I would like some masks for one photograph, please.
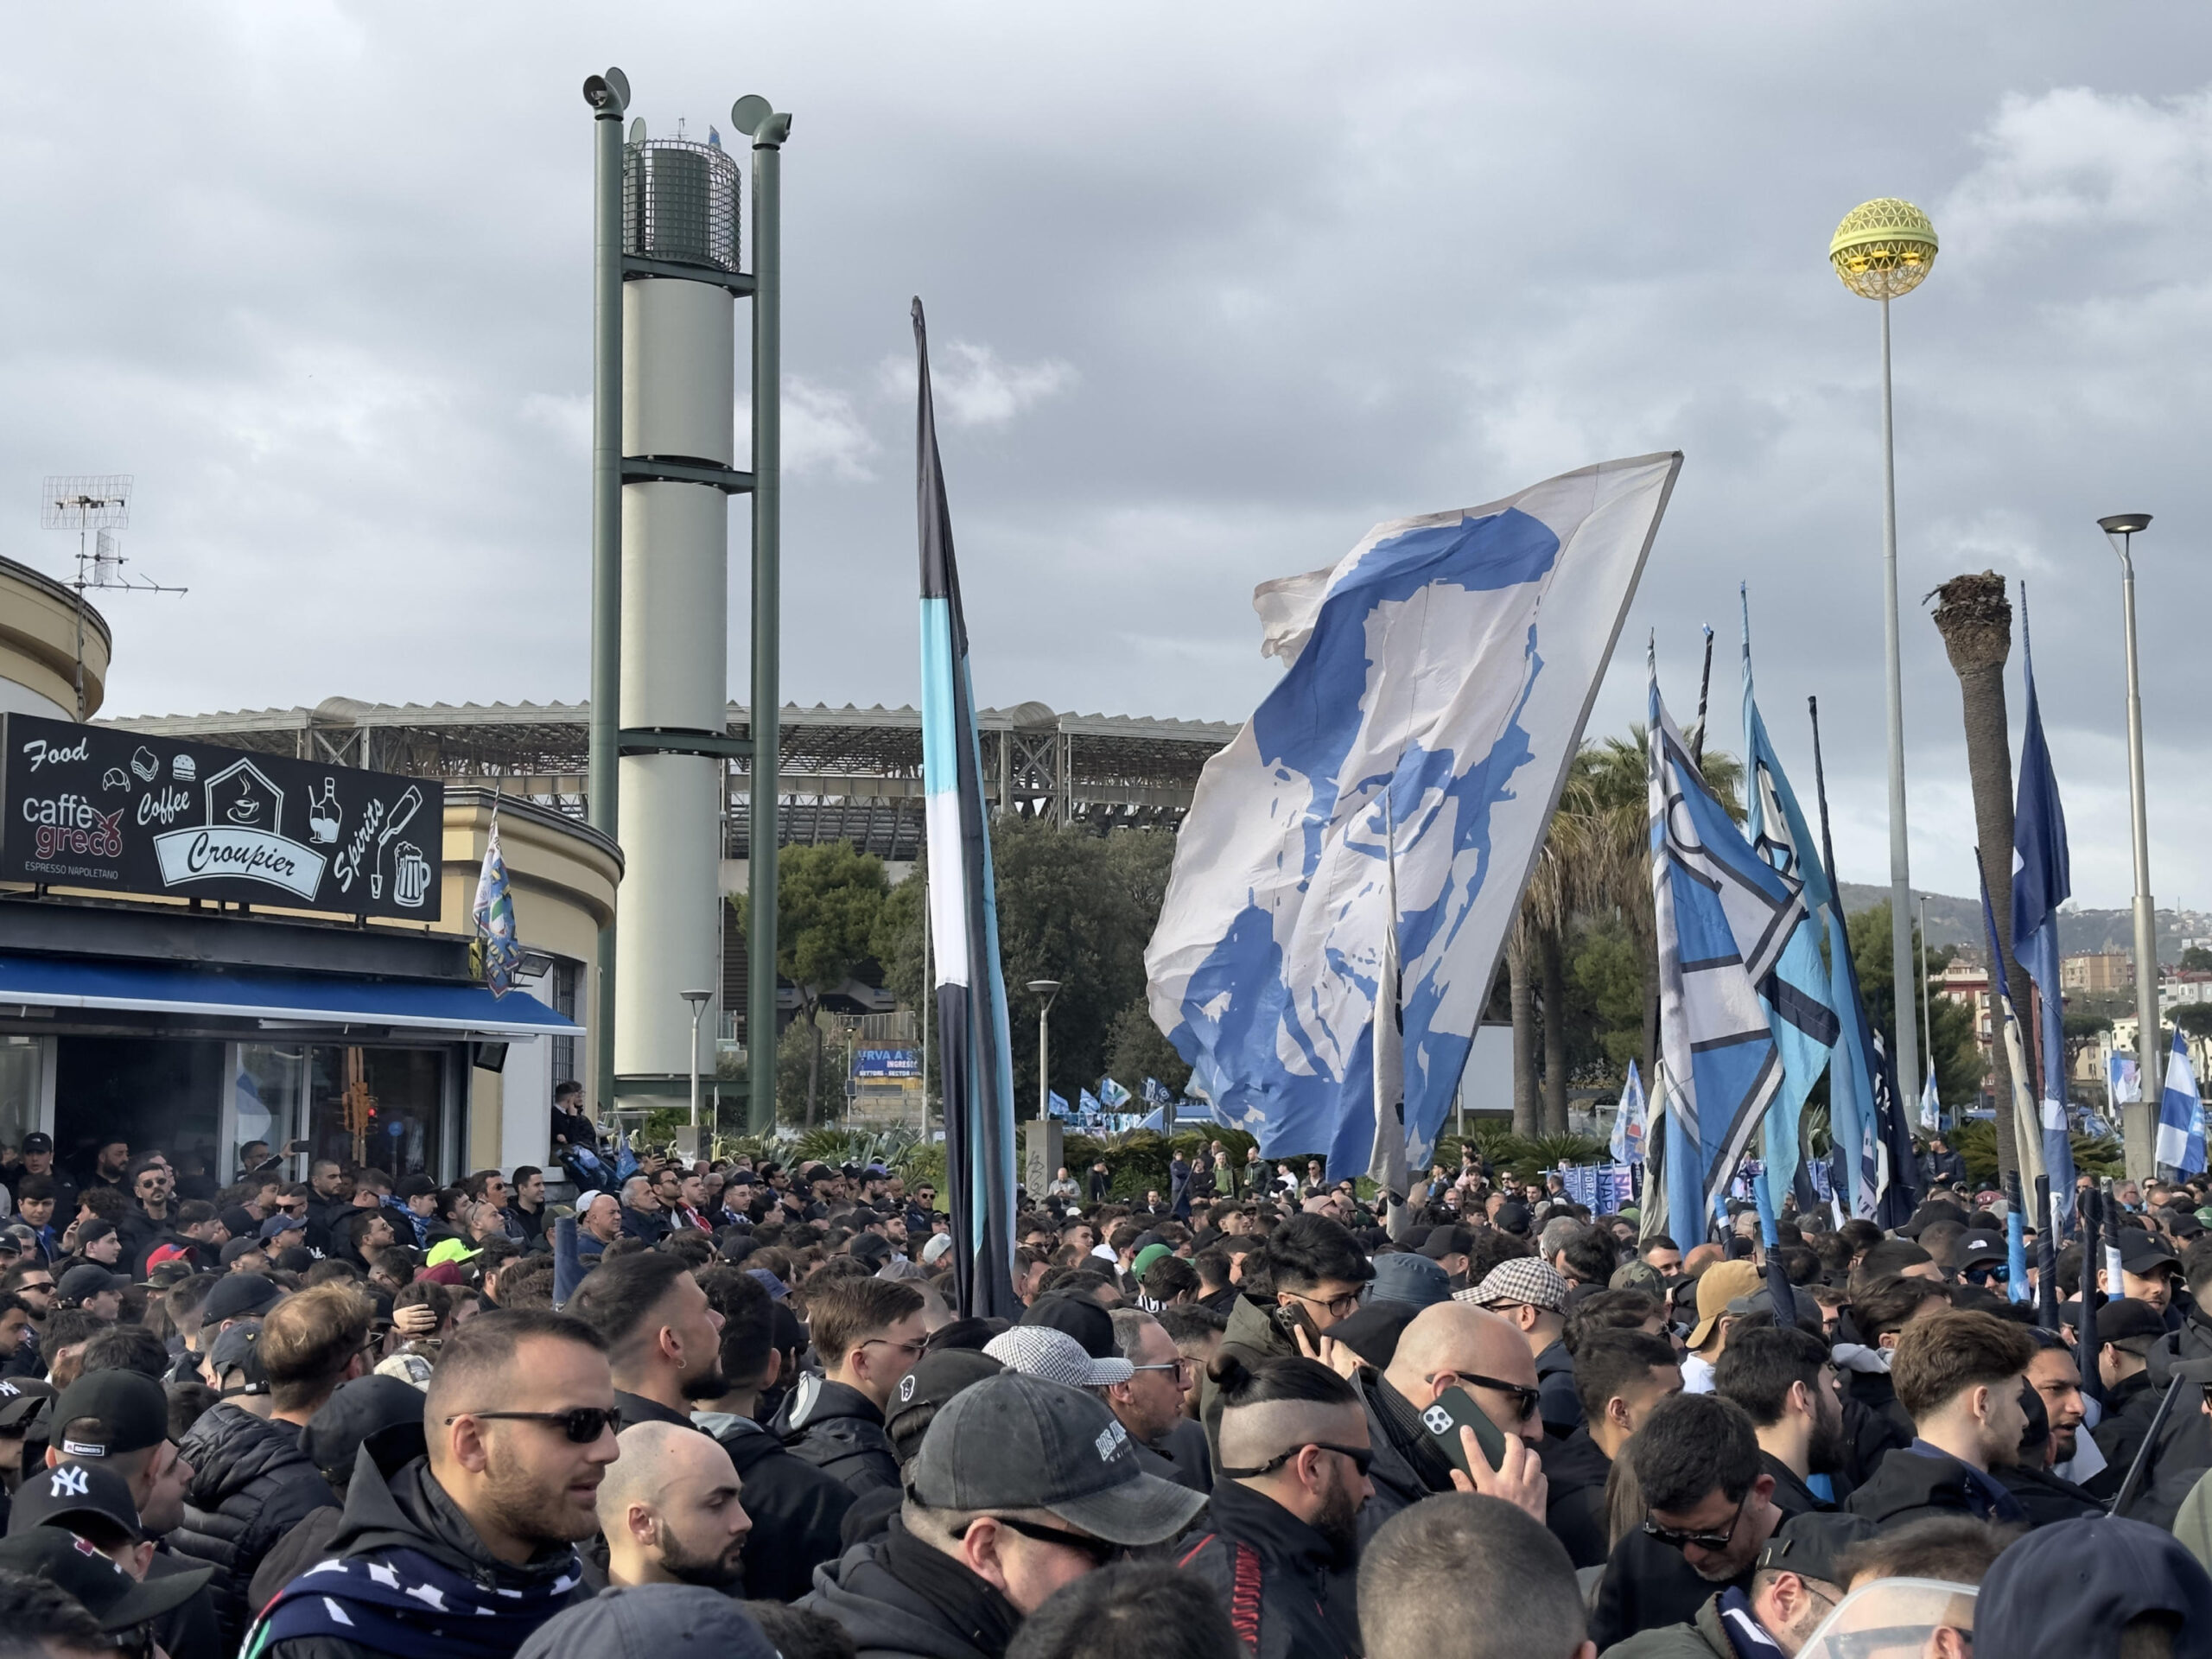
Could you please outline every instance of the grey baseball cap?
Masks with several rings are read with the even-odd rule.
[[[1105,1404],[1089,1394],[1014,1371],[975,1383],[952,1397],[931,1423],[908,1475],[911,1496],[927,1508],[965,1511],[1042,1509],[1093,1536],[1130,1548],[1161,1543],[1179,1533],[1206,1503],[1204,1495],[1142,1471],[1127,1432]]]
[[[594,1599],[574,1605],[539,1625],[520,1649],[517,1659],[777,1659],[777,1649],[737,1601],[718,1591],[696,1586],[650,1584],[607,1590]]]

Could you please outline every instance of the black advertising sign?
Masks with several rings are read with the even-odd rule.
[[[334,766],[16,714],[4,715],[4,766],[0,767],[0,880],[436,921],[442,907],[442,787],[435,781]]]

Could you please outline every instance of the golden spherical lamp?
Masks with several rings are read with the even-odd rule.
[[[1919,285],[1931,269],[1939,247],[1934,225],[1922,211],[1908,201],[1888,198],[1865,202],[1847,215],[1833,237],[1828,257],[1843,284],[1861,296],[1879,301],[1903,296]]]

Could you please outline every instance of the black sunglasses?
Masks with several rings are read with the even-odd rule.
[[[1749,1497],[1748,1492],[1726,1529],[1717,1533],[1685,1530],[1664,1527],[1648,1518],[1643,1524],[1643,1530],[1656,1541],[1677,1549],[1694,1545],[1709,1551],[1717,1551],[1727,1548],[1741,1522]]]
[[[954,1536],[963,1538],[976,1519],[990,1518],[1000,1526],[1031,1539],[1072,1550],[1087,1557],[1097,1567],[1108,1566],[1124,1554],[1124,1547],[1104,1539],[1018,1520],[1007,1516],[976,1516],[956,1531]]]
[[[603,1434],[619,1432],[620,1414],[619,1408],[580,1407],[560,1412],[484,1411],[457,1414],[443,1420],[448,1427],[461,1414],[485,1420],[529,1421],[559,1425],[568,1440],[579,1445],[594,1444]]]
[[[1538,1389],[1512,1383],[1489,1376],[1469,1373],[1446,1372],[1427,1379],[1433,1382],[1442,1376],[1451,1376],[1462,1384],[1487,1388],[1511,1396],[1515,1401],[1519,1418],[1524,1421],[1535,1414],[1539,1408],[1541,1395]]]
[[[1338,1454],[1351,1460],[1359,1474],[1364,1476],[1369,1472],[1374,1456],[1371,1447],[1357,1448],[1316,1441],[1302,1443],[1279,1454],[1262,1465],[1247,1468],[1224,1468],[1220,1472],[1232,1478],[1243,1479],[1264,1476],[1292,1461],[1309,1446]]]

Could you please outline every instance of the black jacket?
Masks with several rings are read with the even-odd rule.
[[[841,1553],[841,1526],[855,1497],[851,1489],[836,1478],[791,1454],[777,1437],[750,1419],[715,1414],[701,1425],[729,1454],[741,1481],[740,1501],[754,1524],[741,1556],[747,1598],[791,1602],[809,1592],[817,1567],[836,1561]]]
[[[2147,1370],[2130,1377],[2105,1393],[2103,1417],[2090,1433],[2108,1466],[2086,1484],[2096,1497],[2108,1498],[2116,1494],[2148,1434],[2164,1392],[2154,1387]]]
[[[1605,1492],[1613,1462],[1591,1436],[1586,1423],[1564,1440],[1549,1440],[1541,1448],[1548,1491],[1546,1524],[1566,1548],[1575,1568],[1605,1565],[1608,1557],[1609,1519]]]
[[[889,1535],[856,1545],[836,1560],[817,1568],[813,1591],[796,1605],[835,1621],[851,1639],[859,1659],[995,1659],[1004,1648],[956,1619],[939,1598],[928,1595],[893,1571],[885,1558],[895,1549]],[[893,1516],[890,1528],[900,1530],[900,1519]]]
[[[237,1648],[256,1609],[249,1599],[250,1582],[264,1555],[292,1528],[316,1509],[338,1507],[334,1492],[301,1449],[298,1426],[256,1417],[233,1403],[221,1402],[204,1412],[178,1446],[179,1455],[195,1470],[187,1492],[183,1522],[169,1535],[170,1545],[182,1555],[215,1566],[209,1586],[226,1649]]]
[[[417,1551],[451,1570],[498,1588],[537,1588],[553,1581],[575,1566],[575,1553],[566,1548],[545,1554],[521,1568],[503,1563],[487,1551],[468,1522],[429,1473],[427,1459],[414,1459],[387,1483],[365,1446],[359,1455],[337,1534],[330,1541],[330,1555],[339,1559],[376,1558],[394,1548]],[[366,1659],[378,1649],[324,1636],[271,1643],[257,1659]],[[574,1605],[590,1598],[581,1583],[563,1605]]]
[[[1967,1465],[1947,1455],[1930,1456],[1907,1448],[1889,1453],[1870,1481],[1853,1493],[1844,1507],[1848,1512],[1863,1516],[1886,1528],[1938,1515],[1967,1516],[1979,1520],[2022,1521],[2024,1514],[2006,1512],[2002,1505],[1993,1511],[1969,1476]]]
[[[900,1483],[899,1463],[883,1426],[882,1413],[870,1400],[847,1384],[804,1376],[785,1402],[771,1427],[794,1456],[843,1483],[856,1496]]]
[[[1887,1371],[1844,1371],[1846,1402],[1856,1402],[1883,1420],[1903,1445],[1910,1445],[1917,1430],[1897,1397],[1894,1385]],[[1883,1459],[1876,1458],[1876,1466]]]
[[[1739,1578],[1724,1583],[1705,1580],[1690,1566],[1681,1551],[1653,1538],[1638,1528],[1625,1534],[1609,1556],[1590,1621],[1589,1636],[1601,1653],[1637,1632],[1692,1622],[1708,1599],[1731,1585],[1748,1592],[1753,1572],[1748,1568]]]
[[[1356,1600],[1357,1548],[1340,1551],[1273,1499],[1233,1481],[1222,1481],[1214,1488],[1204,1535],[1180,1555],[1178,1565],[1211,1582],[1230,1612],[1249,1659],[1355,1659],[1363,1652]],[[1243,1592],[1256,1573],[1259,1592],[1256,1630],[1247,1628],[1249,1601]]]
[[[1426,1444],[1429,1436],[1420,1427],[1416,1410],[1376,1372],[1363,1367],[1357,1380],[1368,1420],[1369,1442],[1374,1454],[1369,1474],[1373,1493],[1359,1513],[1359,1532],[1363,1547],[1393,1516],[1428,1496],[1451,1491],[1448,1461]]]
[[[1555,1440],[1567,1439],[1583,1422],[1583,1414],[1575,1386],[1573,1362],[1562,1340],[1554,1340],[1535,1360],[1540,1399],[1540,1413],[1548,1434]]]
[[[1786,1519],[1802,1513],[1832,1511],[1839,1506],[1819,1497],[1785,1463],[1762,1449],[1760,1455],[1762,1471],[1773,1478],[1775,1484],[1772,1500]]]

